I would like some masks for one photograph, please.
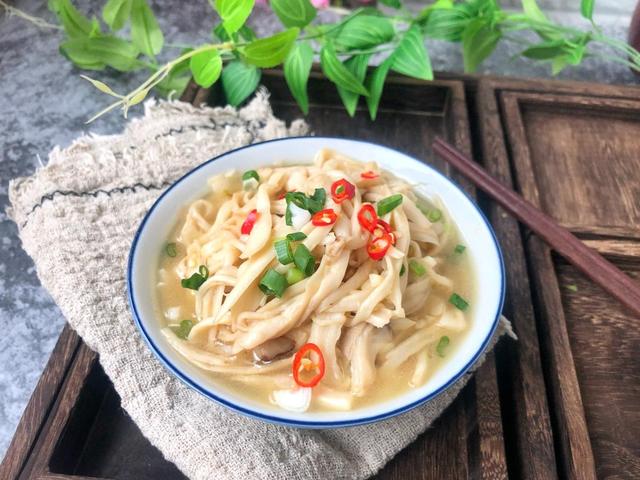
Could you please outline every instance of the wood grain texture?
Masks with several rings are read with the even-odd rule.
[[[42,375],[41,376],[23,414],[0,467],[0,479],[10,479],[17,478],[29,456],[33,445],[59,391],[70,364],[76,353],[80,340],[76,334],[69,326],[65,325]]]
[[[434,152],[471,180],[490,197],[547,243],[552,248],[576,266],[586,275],[616,298],[638,316],[640,316],[640,286],[596,251],[588,247],[569,231],[558,224],[552,217],[533,205],[512,189],[497,181],[485,170],[460,151],[441,138],[437,138],[433,145]]]
[[[97,360],[97,356],[83,343],[78,347],[78,351],[61,386],[60,394],[56,399],[55,403],[42,428],[42,433],[34,444],[33,450],[23,470],[17,478],[27,479],[49,474],[49,463],[58,441],[66,426],[70,414],[75,407],[80,392],[93,365]]]
[[[576,285],[577,291],[561,288],[562,302],[567,315],[568,334],[573,348],[575,362],[596,462],[598,478],[640,479],[640,359],[640,322],[610,300],[605,292],[584,278],[576,269],[555,257],[556,272],[562,285]],[[640,280],[640,256],[632,263],[621,263],[621,267],[635,278]]]
[[[550,250],[539,238],[532,236],[528,241],[530,263],[536,267],[530,269],[538,306],[540,305],[540,324],[543,341],[543,356],[549,366],[547,378],[554,400],[554,431],[558,439],[558,446],[561,452],[560,463],[563,472],[568,478],[583,479],[596,478],[595,463],[589,437],[582,400],[571,347],[566,327],[566,320],[562,307],[559,288],[553,267]],[[520,191],[525,198],[539,208],[545,208],[537,181],[536,172],[542,167],[534,167],[534,162],[543,162],[550,163],[556,156],[555,150],[548,150],[544,156],[532,157],[534,140],[528,137],[516,93],[511,94],[502,94],[503,121]],[[544,189],[545,197],[555,193]],[[562,146],[557,150],[562,151]]]
[[[519,115],[524,131],[524,140],[513,147],[517,149],[526,149],[531,158],[532,171],[540,190],[545,192],[541,205],[545,211],[561,222],[569,222],[583,226],[600,225],[640,229],[640,183],[634,173],[640,170],[640,158],[638,151],[640,132],[640,101],[596,98],[572,95],[568,96],[514,92],[501,94],[508,121],[512,129],[519,128],[513,115]],[[526,153],[513,151],[515,155]]]
[[[512,322],[519,339],[517,345],[512,342],[505,342],[498,353],[498,375],[502,376],[501,389],[503,400],[503,416],[509,463],[509,473],[513,478],[534,479],[556,479],[556,461],[538,342],[538,335],[531,297],[526,263],[518,223],[497,205],[489,203],[488,214],[503,249],[504,262],[508,267],[505,313]],[[477,96],[478,135],[485,168],[497,179],[507,186],[513,183],[495,92],[491,85],[480,83]]]

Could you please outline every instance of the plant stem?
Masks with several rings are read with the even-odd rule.
[[[591,56],[605,60],[612,61],[626,66],[631,69],[636,71],[640,71],[640,66],[636,64],[622,58],[603,54],[599,53],[589,53],[589,56]]]
[[[27,21],[41,28],[46,28],[58,30],[64,30],[61,26],[50,23],[43,19],[38,17],[32,16],[21,10],[12,6],[1,0],[0,1],[0,7],[2,7],[9,16],[14,15]]]

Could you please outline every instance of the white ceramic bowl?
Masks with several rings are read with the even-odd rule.
[[[498,324],[504,297],[504,268],[501,252],[491,226],[479,209],[463,191],[443,175],[422,162],[390,148],[362,141],[322,137],[297,137],[273,140],[233,150],[200,165],[179,179],[160,196],[143,219],[131,248],[128,267],[128,291],[133,317],[147,343],[167,369],[188,385],[212,400],[251,417],[286,425],[310,428],[330,428],[368,423],[384,419],[404,412],[428,401],[444,391],[465,373],[483,352]],[[414,184],[420,183],[425,193],[438,195],[443,201],[458,226],[470,254],[478,278],[475,304],[472,312],[471,331],[454,351],[451,359],[422,386],[382,403],[345,412],[316,412],[294,413],[238,396],[206,372],[190,364],[171,348],[160,332],[161,320],[157,314],[154,284],[159,258],[167,237],[177,221],[177,213],[182,207],[206,194],[208,177],[233,169],[242,171],[283,161],[290,163],[310,163],[317,151],[327,146],[360,161],[375,161],[382,167]]]

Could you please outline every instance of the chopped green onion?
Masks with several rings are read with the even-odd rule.
[[[439,340],[436,349],[437,354],[441,357],[445,357],[445,352],[444,352],[446,348],[449,344],[450,340],[448,336],[442,336]]]
[[[299,269],[294,267],[288,270],[286,277],[287,282],[290,286],[304,279],[305,277],[304,273]]]
[[[324,188],[317,188],[312,196],[307,197],[306,205],[305,209],[309,211],[312,214],[316,213],[324,208],[326,200],[326,192]]]
[[[566,289],[573,292],[577,292],[578,290],[578,289],[577,285],[573,284],[568,284],[567,286],[566,284]]]
[[[425,217],[429,215],[428,214],[430,210],[430,208],[424,204],[421,200],[422,199],[418,199],[416,202],[416,206],[421,212]]]
[[[290,241],[301,241],[307,238],[307,235],[302,232],[296,232],[288,234],[287,233],[286,239]]]
[[[271,268],[265,274],[262,278],[259,284],[260,290],[267,295],[274,295],[281,298],[288,285],[285,275],[282,274]]]
[[[301,270],[307,277],[312,275],[315,270],[315,258],[311,254],[307,247],[303,244],[299,244],[296,249],[294,255],[294,262],[297,268]]]
[[[449,299],[449,302],[455,306],[457,308],[462,311],[464,311],[468,308],[469,304],[465,299],[456,293],[452,293],[452,294]]]
[[[260,180],[258,173],[254,170],[249,170],[245,172],[244,172],[242,176],[242,180],[245,181],[249,181],[247,180],[253,179],[257,182],[261,181]]]
[[[379,217],[383,216],[391,211],[397,207],[402,203],[403,199],[402,194],[394,194],[379,201],[377,205],[377,213]]]
[[[177,253],[177,247],[175,242],[171,242],[166,245],[165,250],[166,254],[170,257],[176,257]]]
[[[413,259],[412,258],[409,262],[409,268],[414,275],[418,276],[422,276],[426,273],[426,269],[422,263],[417,260]]]
[[[435,208],[430,210],[429,210],[427,214],[427,217],[430,222],[434,223],[442,219],[442,211],[439,209]]]
[[[200,265],[199,272],[194,273],[191,277],[181,280],[181,287],[194,290],[198,290],[202,284],[206,281],[209,275],[208,268],[204,265]]]
[[[290,204],[293,203],[297,206],[303,209],[306,209],[306,197],[304,193],[300,192],[287,192],[285,196],[286,206],[285,217],[285,221],[286,225],[291,226],[293,225],[292,220],[292,213],[290,208]]]
[[[274,247],[277,259],[281,264],[285,265],[289,264],[293,262],[293,254],[291,248],[290,241],[287,239],[281,239],[274,242]]]
[[[405,274],[406,269],[404,263],[401,267],[399,274],[400,278],[401,277]]]
[[[285,224],[289,226],[292,226],[292,215],[289,202],[286,203],[285,218]]]
[[[457,245],[456,245],[454,249],[454,253],[458,254],[462,254],[465,250],[467,248],[463,245],[459,244]]]
[[[195,323],[191,320],[182,320],[178,327],[172,327],[172,329],[177,336],[182,339],[187,339],[191,330]]]

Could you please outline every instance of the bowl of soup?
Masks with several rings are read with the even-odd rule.
[[[498,324],[504,298],[504,270],[501,252],[492,229],[479,208],[458,186],[427,163],[387,147],[363,141],[323,137],[297,137],[268,141],[230,151],[198,166],[170,186],[147,212],[132,243],[128,267],[128,292],[133,318],[152,351],[172,374],[211,400],[254,418],[296,427],[327,428],[365,424],[394,416],[429,401],[455,383],[484,352]]]

